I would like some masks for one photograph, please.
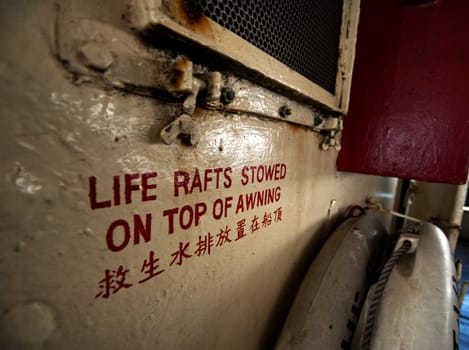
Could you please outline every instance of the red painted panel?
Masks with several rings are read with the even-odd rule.
[[[362,0],[361,15],[358,34],[357,51],[352,86],[349,112],[345,119],[342,143],[343,148],[339,155],[338,170],[439,182],[461,184],[466,181],[469,164],[469,25],[467,20],[469,13],[469,0],[441,0],[433,5],[422,7],[402,7],[397,0]]]

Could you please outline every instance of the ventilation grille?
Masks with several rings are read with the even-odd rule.
[[[342,13],[342,0],[304,0],[282,1],[248,0],[190,0],[193,6],[211,19],[244,39],[330,92],[335,94],[335,88]]]

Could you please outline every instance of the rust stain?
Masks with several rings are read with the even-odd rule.
[[[170,86],[172,90],[179,90],[182,85],[184,81],[184,73],[183,71],[176,68],[174,68],[169,72],[169,76],[168,77],[170,82]]]
[[[193,31],[198,33],[207,34],[211,32],[211,24],[209,18],[205,16],[201,10],[188,0],[176,0],[171,2],[171,9],[173,14],[181,25]]]
[[[308,129],[306,126],[290,123],[286,123],[286,128],[291,131],[291,132],[295,134],[300,132],[304,132]]]
[[[182,92],[188,88],[187,83],[187,76],[188,66],[190,65],[190,61],[184,58],[176,61],[172,64],[168,73],[169,87],[170,91],[175,92]]]

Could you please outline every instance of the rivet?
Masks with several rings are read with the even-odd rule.
[[[315,116],[314,119],[314,126],[318,126],[319,125],[323,122],[323,118],[320,116]]]
[[[279,112],[279,113],[282,118],[286,118],[292,114],[292,111],[290,107],[285,105],[285,106],[280,107]]]
[[[225,104],[231,103],[234,99],[235,97],[235,93],[233,89],[228,87],[224,87],[221,91],[221,102]]]

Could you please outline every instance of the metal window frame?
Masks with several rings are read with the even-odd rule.
[[[348,107],[359,15],[360,0],[344,0],[342,16],[341,32],[336,80],[335,94],[331,93],[317,84],[309,80],[240,37],[203,15],[196,15],[188,11],[185,0],[131,0],[130,5],[129,17],[132,27],[139,32],[151,35],[162,32],[171,34],[190,42],[195,43],[219,54],[223,57],[242,65],[254,76],[267,78],[269,82],[273,82],[286,91],[290,91],[303,100],[325,108],[331,111],[346,115]]]

